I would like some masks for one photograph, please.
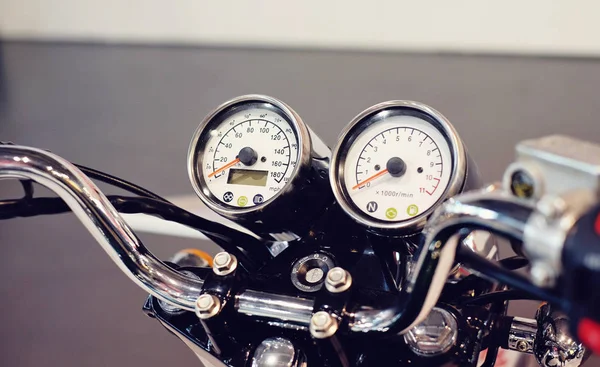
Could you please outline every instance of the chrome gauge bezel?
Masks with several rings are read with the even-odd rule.
[[[253,94],[234,98],[222,104],[206,116],[195,131],[188,149],[187,164],[189,178],[196,193],[207,206],[216,212],[226,217],[233,217],[238,218],[246,214],[261,212],[272,205],[276,200],[290,192],[302,177],[301,172],[310,169],[311,153],[311,140],[308,128],[297,113],[285,103],[275,98],[263,95]],[[227,205],[219,200],[209,189],[203,174],[198,168],[203,166],[204,154],[203,150],[208,139],[207,135],[211,127],[220,124],[223,116],[246,106],[256,107],[257,103],[262,108],[273,110],[282,116],[290,125],[297,140],[298,148],[298,156],[297,163],[292,172],[289,180],[284,187],[263,203],[248,207],[236,207]]]
[[[459,193],[465,182],[467,170],[467,155],[463,144],[457,132],[450,122],[440,113],[434,109],[424,104],[412,101],[396,100],[380,103],[368,108],[356,116],[343,130],[333,151],[330,172],[330,182],[335,198],[344,211],[357,222],[375,232],[392,233],[397,233],[409,235],[422,230],[428,218],[441,202]],[[449,182],[445,190],[437,201],[428,209],[412,218],[394,222],[389,222],[371,218],[360,210],[353,202],[346,188],[344,172],[346,156],[350,146],[366,128],[388,116],[398,115],[401,110],[414,111],[429,118],[425,119],[439,130],[448,143],[452,158],[452,167]]]

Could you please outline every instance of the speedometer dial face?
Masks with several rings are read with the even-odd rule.
[[[370,126],[360,134],[348,151],[344,169],[345,181],[345,188],[353,204],[366,215],[382,221],[401,221],[411,218],[428,209],[437,202],[448,185],[452,163],[449,146],[442,134],[428,122],[413,116],[393,116]]]
[[[336,198],[344,210],[356,220],[374,229],[419,230],[424,224],[423,219],[432,212],[436,205],[450,194],[455,194],[461,186],[465,175],[465,154],[458,136],[448,121],[433,109],[419,103],[407,101],[391,101],[374,106],[364,111],[355,118],[346,129],[334,151],[331,174],[331,181]]]
[[[202,170],[205,182],[211,193],[224,204],[231,206],[245,207],[260,204],[270,199],[288,182],[294,167],[297,163],[298,149],[297,139],[289,122],[277,112],[263,108],[254,107],[229,115],[211,129],[204,153]]]
[[[205,202],[218,210],[247,210],[264,205],[284,190],[294,175],[299,164],[302,149],[298,132],[299,124],[296,114],[281,102],[266,96],[244,96],[223,105],[206,118],[198,130],[190,148],[191,177],[197,191]]]

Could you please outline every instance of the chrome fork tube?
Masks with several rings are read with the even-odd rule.
[[[110,257],[128,277],[144,290],[153,295],[180,308],[193,311],[195,302],[202,290],[203,280],[193,279],[171,269],[155,257],[139,240],[116,210],[93,182],[71,163],[56,155],[39,149],[21,146],[3,145],[0,149],[0,178],[30,179],[48,188],[60,196]]]

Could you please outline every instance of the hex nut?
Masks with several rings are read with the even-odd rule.
[[[232,273],[237,269],[238,262],[235,256],[226,252],[220,252],[214,256],[213,261],[213,272],[218,275],[225,276],[223,275],[228,275]]]
[[[221,304],[219,298],[213,295],[205,293],[199,296],[195,304],[195,313],[199,319],[207,319],[212,317],[219,313]]]
[[[325,311],[319,311],[312,316],[309,328],[311,334],[314,338],[318,339],[322,339],[330,337],[335,334],[338,328],[338,323],[336,319],[331,315]]]
[[[519,340],[521,341],[518,341],[516,346],[517,348],[520,352],[526,352],[529,348],[527,342],[523,340]]]
[[[334,267],[328,271],[325,283],[327,290],[332,293],[340,293],[345,291],[349,289],[352,283],[352,278],[349,272],[344,269],[340,267]]]

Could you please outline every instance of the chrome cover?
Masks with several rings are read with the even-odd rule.
[[[435,307],[431,311],[425,320],[419,324],[415,326],[404,335],[404,339],[407,344],[415,354],[423,356],[430,357],[442,354],[446,352],[455,345],[458,334],[458,326],[455,317],[449,312],[441,308]]]
[[[306,366],[303,356],[299,355],[301,353],[296,350],[292,342],[287,339],[280,337],[264,339],[256,349],[252,358],[252,367],[301,367]]]

